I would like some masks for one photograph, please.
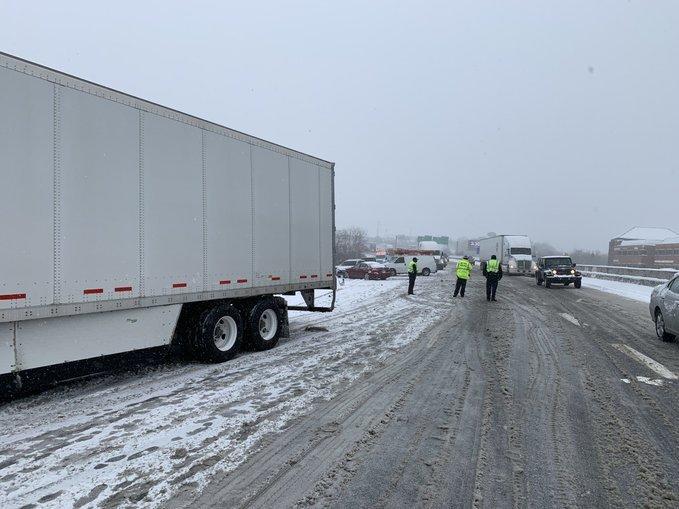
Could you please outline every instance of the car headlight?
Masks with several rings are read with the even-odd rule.
[[[571,274],[575,275],[573,274],[575,274],[575,270],[571,270]]]

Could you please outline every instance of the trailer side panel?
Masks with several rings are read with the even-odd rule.
[[[320,205],[319,209],[320,219],[320,247],[321,269],[321,278],[332,283],[334,279],[334,197],[334,170],[329,171],[320,171]]]
[[[60,206],[59,245],[60,302],[94,301],[139,295],[138,218],[138,179],[139,139],[138,135],[139,113],[132,108],[61,87],[60,101],[61,181],[59,196]]]
[[[307,162],[290,159],[290,187],[291,227],[290,231],[291,247],[291,280],[294,281],[318,279],[321,267],[319,244],[320,246],[319,209],[320,205],[319,168]]]
[[[203,214],[202,183],[202,137],[200,129],[169,119],[144,113],[142,142],[143,176],[143,274],[145,295],[162,295],[172,292],[202,291],[203,253],[202,218]]]
[[[253,212],[250,146],[245,143],[220,135],[204,131],[206,214],[207,261],[207,287],[211,290],[219,290],[248,287],[252,285],[252,258],[253,254],[252,221]]]
[[[289,174],[288,157],[259,147],[252,147],[252,173],[254,217],[253,215],[254,286],[264,286],[290,282],[290,225]]]
[[[165,345],[170,343],[182,305],[172,305],[141,309],[137,309],[18,322],[16,336],[17,370],[25,370],[112,354]]]
[[[53,203],[55,163],[58,169],[58,162],[55,158],[55,142],[53,125],[56,113],[54,107],[55,85],[5,68],[0,68],[0,166],[2,181],[0,188],[0,228],[2,235],[0,246],[0,310],[21,307],[51,304],[53,297],[54,248],[53,243]]]

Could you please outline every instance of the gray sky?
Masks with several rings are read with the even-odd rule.
[[[489,232],[524,233],[563,248],[606,248],[608,239],[634,225],[668,227],[679,231],[677,201],[679,174],[679,1],[602,1],[390,2],[374,1],[310,2],[181,2],[0,1],[0,50],[5,51],[336,162],[337,226],[360,225],[374,235],[379,220],[381,232],[472,236]]]

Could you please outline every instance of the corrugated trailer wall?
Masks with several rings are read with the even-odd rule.
[[[46,308],[55,316],[125,308],[307,288],[333,287],[333,165],[272,146],[219,126],[150,104],[139,107],[140,100],[111,91],[109,99],[99,89],[91,93],[67,85],[76,78],[65,76],[65,85],[53,82],[55,77],[0,66],[0,232],[0,322],[46,316]]]

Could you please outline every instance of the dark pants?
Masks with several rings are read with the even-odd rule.
[[[467,281],[467,279],[465,279],[458,277],[457,279],[455,288],[454,293],[454,297],[455,297],[459,294],[464,298]]]
[[[496,292],[498,284],[498,279],[492,278],[487,278],[486,285],[486,292],[487,300],[495,299]]]
[[[413,292],[416,276],[416,274],[414,274],[408,273],[409,279],[408,294],[412,294],[415,292]]]

